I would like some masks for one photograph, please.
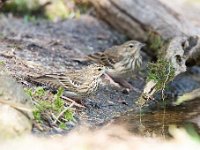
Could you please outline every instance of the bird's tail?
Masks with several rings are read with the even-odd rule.
[[[75,58],[71,58],[71,60],[81,63],[83,62],[87,62],[88,61],[87,57],[73,57]]]
[[[77,57],[71,58],[72,61],[77,62],[80,64],[87,65],[91,64],[92,60],[91,61],[90,57],[86,56],[82,57]]]
[[[48,86],[54,89],[58,89],[60,86],[60,84],[58,80],[57,81],[57,76],[53,74],[45,74],[47,75],[37,76],[39,77],[29,76],[29,75],[24,79],[29,82],[40,86],[43,85]]]
[[[100,52],[95,52],[97,53],[90,54],[86,56],[77,58],[73,58],[72,60],[82,64],[87,65],[93,63],[101,64],[105,65],[107,62],[107,57],[104,56],[106,55]]]

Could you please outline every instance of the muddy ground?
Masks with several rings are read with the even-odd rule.
[[[125,37],[112,29],[102,22],[91,16],[82,16],[78,19],[72,19],[55,23],[40,20],[36,22],[26,22],[22,19],[13,18],[9,18],[2,16],[0,20],[1,39],[1,43],[0,47],[1,53],[0,59],[5,62],[12,75],[20,82],[25,82],[24,79],[27,75],[36,76],[46,73],[59,72],[63,72],[68,68],[78,68],[82,65],[73,61],[70,59],[74,57],[79,57],[96,51],[100,51],[117,44],[123,43]],[[79,120],[93,124],[101,124],[110,119],[133,108],[134,102],[140,94],[133,91],[128,94],[123,94],[121,90],[104,84],[100,88],[96,96],[86,99],[85,102],[88,107],[87,109],[77,108],[78,115],[76,115]],[[142,89],[145,80],[136,76],[133,83],[137,88]]]
[[[92,16],[86,15],[80,16],[80,18],[57,22],[55,23],[43,20],[39,20],[34,22],[28,22],[21,18],[1,16],[0,19],[0,60],[5,62],[8,69],[13,77],[17,78],[17,81],[25,86],[36,86],[25,81],[24,78],[28,75],[37,76],[46,73],[59,72],[63,72],[68,68],[80,68],[82,65],[77,62],[73,62],[71,58],[83,56],[83,55],[103,50],[114,45],[120,44],[127,40],[125,36],[114,30],[105,23]],[[75,117],[77,122],[69,124],[72,128],[83,122],[92,126],[101,125],[125,113],[130,111],[138,113],[139,109],[135,103],[135,102],[140,95],[140,93],[133,91],[127,94],[116,88],[109,85],[104,84],[101,85],[97,95],[85,100],[86,108],[76,108],[76,112]],[[168,92],[170,98],[184,93],[200,86],[200,82],[196,80],[199,75],[199,68],[193,68],[188,72],[178,77],[175,81],[171,83],[171,87]],[[129,80],[135,88],[142,90],[145,84],[145,75],[143,67],[135,76],[134,78]],[[157,104],[156,101],[153,103]]]

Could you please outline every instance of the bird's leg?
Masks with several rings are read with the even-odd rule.
[[[113,85],[118,88],[124,88],[129,92],[131,90],[133,90],[137,92],[138,93],[140,93],[140,90],[132,86],[129,82],[124,79],[115,77],[113,77],[110,75],[106,73],[104,76],[104,79],[108,80],[111,85]]]
[[[105,72],[104,77],[104,79],[110,82],[108,83],[116,87],[121,88],[121,86],[116,82],[107,74]]]
[[[127,93],[128,92],[131,90],[133,90],[137,92],[138,93],[140,93],[140,90],[134,87],[126,80],[122,78],[114,77],[113,76],[108,74],[108,76],[112,79],[113,83],[118,84],[122,89],[122,87],[126,89]]]

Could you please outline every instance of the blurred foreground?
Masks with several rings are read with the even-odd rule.
[[[51,138],[44,138],[31,136],[27,136],[16,139],[2,143],[0,147],[1,150],[28,150],[26,149],[32,150],[36,150],[34,149],[41,150],[45,149],[52,150],[86,150],[84,149],[91,150],[103,150],[101,149],[108,150],[130,150],[134,149],[141,150],[148,150],[150,146],[154,150],[160,150],[162,146],[162,150],[183,150],[185,149],[196,150],[200,147],[200,143],[199,143],[193,139],[187,134],[185,130],[176,128],[175,127],[171,127],[170,131],[174,137],[174,139],[167,141],[159,139],[145,138],[137,137],[127,132],[124,128],[120,127],[112,126],[114,127],[108,127],[95,131],[91,131],[85,128],[78,129],[72,132],[66,136],[56,136],[56,135]]]
[[[46,8],[42,15],[57,22],[53,23],[50,21],[37,19],[34,15],[41,17],[41,13],[37,11],[36,15],[34,9],[25,13],[20,10],[24,18],[19,18],[20,11],[17,18],[14,10],[12,15],[3,14],[0,17],[0,39],[1,45],[0,62],[6,66],[10,75],[17,79],[17,83],[5,74],[5,78],[1,78],[0,93],[2,102],[0,109],[2,109],[0,120],[0,128],[1,134],[9,129],[8,133],[14,134],[17,138],[7,141],[3,141],[0,145],[0,150],[27,149],[50,149],[56,149],[60,150],[69,149],[131,149],[145,150],[150,148],[156,150],[162,146],[162,149],[178,150],[187,149],[195,150],[199,148],[200,144],[199,135],[195,134],[191,136],[183,129],[170,125],[175,124],[180,125],[183,121],[191,119],[199,126],[199,100],[188,108],[185,104],[182,112],[179,107],[172,107],[171,111],[164,108],[162,112],[155,113],[151,107],[146,108],[150,111],[142,110],[144,114],[141,115],[140,109],[134,104],[140,94],[133,91],[129,93],[124,93],[110,87],[102,86],[97,95],[91,99],[86,101],[88,109],[82,109],[74,106],[72,112],[72,121],[67,120],[64,125],[65,129],[61,128],[58,124],[53,124],[51,118],[52,111],[47,112],[45,108],[42,114],[48,116],[47,119],[43,117],[37,126],[30,116],[23,112],[20,105],[14,105],[16,102],[24,105],[28,102],[36,102],[33,95],[37,92],[31,92],[39,88],[23,79],[28,75],[40,75],[46,72],[55,72],[64,71],[68,68],[79,68],[81,65],[71,60],[71,58],[103,50],[113,45],[117,45],[124,42],[126,38],[109,26],[94,16],[88,15],[80,15],[81,13],[74,1],[66,1],[69,7],[63,8],[60,3],[58,9],[57,7],[53,10],[64,10],[63,14],[57,14],[52,11],[52,7],[57,2],[52,0],[52,4],[42,4],[37,6],[39,10],[45,5]],[[171,83],[169,95],[172,96],[165,101],[171,102],[173,95],[180,95],[200,87],[199,77],[200,73],[200,68],[194,68],[182,74]],[[119,125],[130,122],[132,128],[138,128],[137,124],[141,125],[141,121],[146,128],[149,126],[157,131],[162,131],[158,127],[165,129],[169,127],[169,133],[173,138],[169,140],[159,138],[154,134],[149,136],[145,133],[145,137],[139,137],[127,131],[130,129],[112,125],[92,131],[86,127],[79,128],[80,122],[85,123],[93,129],[111,122],[117,118],[123,118],[117,120],[116,124]],[[144,67],[130,82],[142,91],[145,83],[146,77],[145,67],[150,56],[146,52],[145,56]],[[173,4],[176,10],[185,17],[189,19],[198,27],[198,18],[191,13],[186,13],[184,5],[177,0],[177,5]],[[55,95],[48,96],[50,92],[45,93],[40,91],[38,100],[52,101]],[[37,127],[42,135],[52,134],[52,136],[38,137],[28,134],[33,131],[37,135]],[[154,108],[162,107],[163,101],[152,101]],[[32,96],[32,100],[26,97],[23,90],[24,86]],[[48,15],[46,10],[49,7],[55,16]],[[190,10],[195,6],[191,5],[187,10]],[[22,134],[26,133],[27,136],[18,136]],[[66,21],[60,21],[65,18],[69,18]],[[192,11],[197,13],[197,8]],[[128,115],[124,118],[122,114]],[[63,136],[64,132],[69,134]],[[23,86],[19,87],[20,82]],[[12,113],[10,116],[7,111]],[[24,0],[20,2],[29,2]]]

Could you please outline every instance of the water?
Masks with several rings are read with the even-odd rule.
[[[196,101],[192,101],[180,106],[173,106],[167,107],[161,108],[163,107],[157,107],[150,111],[145,111],[142,107],[141,113],[135,112],[129,112],[126,114],[114,120],[113,124],[121,124],[126,126],[130,132],[132,132],[143,136],[152,137],[170,137],[169,131],[168,130],[169,126],[174,125],[178,126],[179,127],[183,127],[189,130],[191,130],[187,127],[195,129],[197,133],[200,133],[200,100],[194,100]]]

